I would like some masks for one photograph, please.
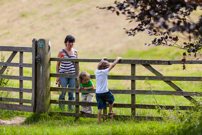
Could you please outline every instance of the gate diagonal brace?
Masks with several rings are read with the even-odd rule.
[[[12,53],[6,62],[7,63],[11,63],[11,62],[17,53],[18,52],[14,51]],[[4,72],[7,68],[7,66],[3,66],[0,71],[0,75],[3,75]]]
[[[142,64],[143,66],[157,76],[163,76],[163,75],[151,66],[152,65],[146,64]],[[166,80],[162,80],[170,86],[177,91],[185,91],[179,87],[174,83],[171,81],[169,81],[165,79]],[[184,96],[186,99],[196,104],[198,104],[198,103],[193,97],[189,96]]]

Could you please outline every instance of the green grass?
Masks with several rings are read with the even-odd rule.
[[[25,135],[23,134],[38,135],[42,135],[40,134],[49,135],[63,134],[74,135],[92,135],[96,134],[101,135],[124,135],[122,134],[132,135],[136,134],[137,135],[145,135],[149,134],[154,135],[161,135],[165,134],[169,135],[176,134],[181,134],[185,133],[194,132],[194,130],[192,130],[186,131],[195,125],[192,123],[198,118],[195,114],[190,117],[184,117],[187,119],[183,121],[176,120],[156,121],[146,121],[128,120],[124,120],[120,121],[120,120],[109,119],[105,121],[98,125],[97,123],[97,119],[81,118],[77,121],[75,121],[75,119],[71,117],[65,117],[57,115],[53,115],[41,114],[42,115],[35,114],[31,114],[25,121],[22,125],[23,126],[0,126],[1,134],[12,134],[10,135],[18,134]],[[190,123],[187,125],[188,121]],[[182,127],[185,126],[184,128]]]

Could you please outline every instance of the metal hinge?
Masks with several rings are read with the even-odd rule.
[[[39,63],[40,63],[41,57],[39,53],[35,58],[36,62]]]

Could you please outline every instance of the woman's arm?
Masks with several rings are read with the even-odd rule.
[[[77,59],[78,57],[78,52],[77,50],[76,57]],[[78,62],[79,70],[79,74],[80,72],[80,66]]]
[[[56,73],[59,73],[59,69],[61,61],[57,61],[56,66]],[[59,51],[58,56],[58,58],[60,58],[62,54],[62,51]],[[60,80],[58,76],[56,79],[56,82],[60,82]]]

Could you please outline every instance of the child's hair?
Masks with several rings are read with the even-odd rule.
[[[82,72],[79,74],[78,79],[79,83],[82,83],[83,78],[88,77],[89,77],[90,80],[90,74],[89,74],[85,71],[83,72]]]
[[[110,65],[108,61],[102,60],[98,65],[98,70],[100,70],[108,68]]]

